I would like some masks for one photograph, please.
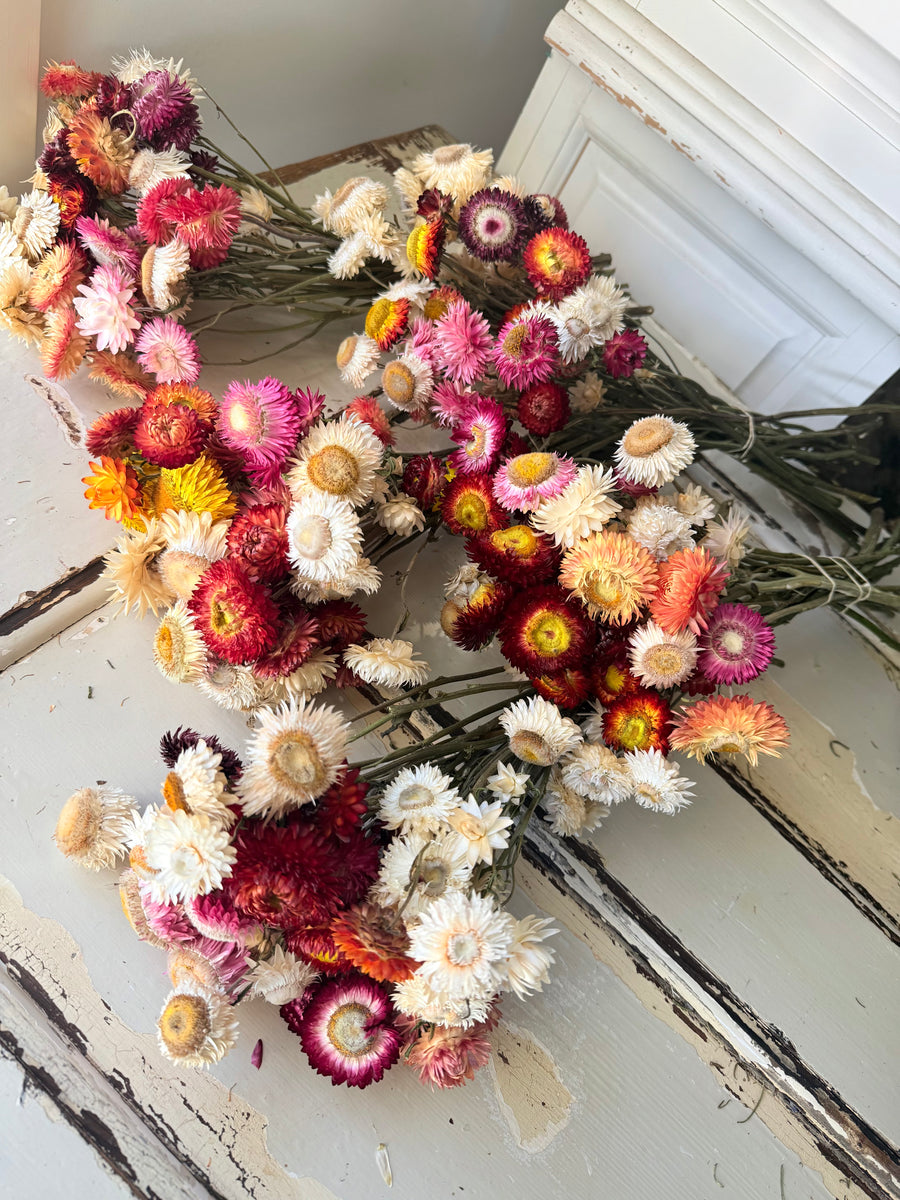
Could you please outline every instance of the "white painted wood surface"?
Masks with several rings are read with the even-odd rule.
[[[608,249],[638,302],[653,304],[659,324],[674,348],[687,347],[749,406],[765,412],[860,403],[900,366],[900,231],[892,182],[900,165],[897,104],[877,86],[895,60],[860,34],[854,46],[864,60],[831,58],[800,13],[794,29],[783,10],[751,0],[690,0],[684,3],[571,0],[552,22],[545,37],[553,50],[502,156],[503,169],[519,174],[530,188],[557,192],[593,250]],[[836,38],[835,23],[822,16],[827,45]],[[810,0],[804,10],[828,8]]]
[[[431,1094],[399,1067],[380,1085],[358,1095],[314,1075],[278,1015],[260,1002],[242,1006],[239,1047],[209,1074],[179,1073],[157,1053],[152,1030],[166,987],[162,954],[136,941],[119,911],[113,873],[85,874],[59,857],[50,839],[59,806],[73,788],[104,779],[149,802],[163,777],[155,747],[163,730],[186,722],[241,749],[244,718],[224,713],[191,689],[166,683],[149,658],[154,621],[111,621],[108,608],[76,619],[63,601],[10,636],[11,664],[0,678],[0,802],[5,832],[0,848],[0,955],[7,966],[0,1001],[3,1050],[51,1105],[138,1195],[353,1199],[387,1194],[373,1160],[379,1141],[388,1145],[398,1195],[666,1197],[899,1197],[896,994],[900,978],[896,908],[897,695],[885,668],[837,618],[821,613],[779,635],[787,667],[757,691],[790,708],[796,751],[751,776],[751,789],[700,767],[695,805],[672,820],[629,807],[616,811],[588,846],[562,846],[536,834],[519,875],[522,912],[535,905],[556,917],[558,962],[551,987],[528,1003],[508,1002],[492,1069],[459,1093]],[[3,478],[28,453],[58,513],[11,495],[18,541],[0,548],[0,571],[12,597],[52,585],[52,563],[84,567],[116,530],[86,508],[61,462],[77,463],[34,389],[19,390],[8,358],[3,395],[18,397],[12,437],[0,447]],[[462,557],[461,543],[445,541],[423,553],[414,579],[409,634],[436,668],[473,663],[438,635],[435,619],[440,581]],[[334,334],[284,358],[253,365],[345,400],[332,365]],[[62,1127],[15,1107],[3,1115],[25,1140],[62,1145]],[[96,1164],[96,1186],[83,1157],[72,1167],[76,1200],[108,1185],[107,1167]],[[345,177],[340,165],[298,189],[302,198]],[[12,1179],[27,1197],[28,1158],[11,1158]],[[372,611],[373,630],[396,600],[388,586]],[[258,1036],[266,1047],[259,1073],[248,1062]],[[210,368],[216,392],[238,368]],[[73,386],[78,406],[97,402]]]

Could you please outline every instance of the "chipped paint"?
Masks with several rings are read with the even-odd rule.
[[[74,448],[83,448],[86,433],[86,427],[81,414],[73,402],[68,392],[60,385],[34,375],[28,374],[23,377],[47,405],[63,433],[66,442]]]
[[[504,1117],[519,1146],[530,1153],[536,1153],[547,1148],[569,1122],[573,1097],[562,1081],[556,1064],[547,1048],[530,1033],[514,1025],[502,1022],[491,1037],[493,1052],[489,1066],[495,1094]]]

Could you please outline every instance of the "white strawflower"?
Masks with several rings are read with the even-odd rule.
[[[226,710],[244,712],[254,711],[263,701],[267,686],[255,676],[251,668],[217,659],[211,659],[197,682],[197,686],[202,693]]]
[[[168,544],[156,563],[167,587],[182,600],[189,600],[201,577],[213,563],[223,558],[227,552],[227,537],[230,521],[226,520],[215,522],[210,511],[196,512],[181,510],[168,510],[159,517],[160,531]]]
[[[159,1046],[164,1056],[176,1064],[194,1067],[206,1067],[220,1060],[234,1045],[237,1039],[237,1021],[229,998],[223,993],[191,984],[185,984],[169,993],[157,1024]]]
[[[183,749],[174,764],[167,783],[168,787],[180,793],[177,797],[190,813],[200,813],[226,827],[233,824],[235,817],[228,805],[226,796],[227,780],[221,768],[222,754],[211,749],[203,739],[199,739],[195,746]],[[171,776],[178,780],[177,785]]]
[[[582,415],[593,411],[604,402],[605,386],[599,375],[594,372],[588,372],[568,392],[570,406],[573,413],[577,415]]]
[[[486,997],[496,992],[503,983],[514,931],[514,921],[508,913],[497,908],[491,899],[477,894],[467,898],[463,893],[452,893],[433,903],[421,916],[418,924],[410,930],[410,956],[422,964],[416,973],[438,993],[444,993],[451,999]]]
[[[4,271],[8,266],[18,260],[23,261],[23,248],[16,237],[14,233],[10,222],[0,222],[0,272]]]
[[[354,177],[345,181],[332,196],[329,189],[314,199],[313,210],[325,229],[344,237],[353,234],[365,218],[378,213],[386,208],[390,198],[386,186],[368,177]]]
[[[585,719],[582,725],[582,732],[586,741],[592,743],[600,743],[604,742],[603,731],[603,721],[604,709],[600,702],[595,700],[593,704],[593,709]]]
[[[679,550],[686,549],[694,546],[693,528],[691,522],[674,508],[660,503],[638,503],[628,516],[627,529],[629,536],[647,549],[657,561],[662,561]]]
[[[309,698],[322,692],[336,676],[338,668],[338,660],[336,655],[317,648],[308,659],[288,675],[269,681],[278,689],[283,690],[284,699],[294,699]]]
[[[157,184],[166,179],[181,178],[189,178],[190,159],[184,152],[171,148],[163,150],[141,149],[136,152],[129,168],[129,187],[143,195]]]
[[[499,800],[490,804],[480,803],[471,795],[449,814],[448,821],[452,829],[467,842],[467,861],[473,869],[480,861],[489,864],[493,861],[494,850],[504,850],[509,844],[509,829],[513,822],[512,817],[503,815],[504,801]]]
[[[689,794],[695,786],[693,782],[681,776],[677,766],[667,760],[658,749],[629,751],[624,756],[629,771],[631,784],[631,795],[639,805],[671,815],[691,803]]]
[[[520,700],[504,709],[500,716],[500,722],[509,739],[510,748],[517,757],[526,762],[545,766],[552,765],[582,741],[581,732],[575,722],[563,716],[555,705],[541,697],[536,696],[526,700]]]
[[[524,795],[528,785],[530,777],[528,773],[516,771],[514,767],[505,763],[498,763],[496,772],[488,778],[486,786],[493,795],[506,802],[519,799]]]
[[[411,172],[423,182],[420,192],[434,187],[453,197],[459,205],[464,204],[474,192],[488,185],[493,163],[493,154],[491,150],[475,151],[470,144],[455,144],[439,147],[432,151],[419,154],[411,164]]]
[[[718,558],[723,559],[730,568],[734,569],[740,564],[746,552],[745,544],[751,529],[751,522],[746,512],[737,505],[732,505],[727,516],[706,526],[706,535],[700,545]]]
[[[377,294],[376,299],[384,298],[390,300],[407,299],[410,303],[410,309],[411,315],[421,315],[430,295],[435,289],[435,284],[427,279],[409,278],[398,281]]]
[[[279,944],[274,950],[270,957],[257,963],[247,978],[251,986],[249,995],[261,998],[269,1003],[280,1006],[303,995],[307,988],[319,977],[310,965],[285,950]]]
[[[698,652],[696,636],[688,630],[678,633],[668,634],[652,621],[648,621],[633,632],[629,639],[629,658],[631,670],[649,688],[668,688],[685,680],[692,674],[696,666]]]
[[[265,193],[256,187],[248,186],[241,190],[241,212],[246,215],[256,217],[265,222],[269,222],[273,214],[272,205]]]
[[[675,421],[668,417],[657,414],[637,420],[625,432],[615,452],[616,461],[624,478],[648,487],[657,487],[669,482],[693,461],[696,443],[687,425]]]
[[[467,1028],[486,1019],[492,1006],[493,995],[453,999],[445,993],[434,990],[427,981],[418,974],[414,974],[395,988],[392,996],[393,1002],[398,1011],[427,1023],[447,1027]]]
[[[164,677],[175,683],[198,683],[207,669],[208,651],[196,625],[196,619],[182,600],[178,600],[163,616],[154,638],[153,649],[154,661]]]
[[[431,903],[449,893],[465,891],[470,883],[472,869],[469,864],[467,843],[456,833],[431,838],[415,832],[401,837],[395,837],[382,855],[378,879],[372,889],[372,897],[384,907],[403,907],[402,914],[406,922],[414,921]]]
[[[399,230],[391,223],[384,219],[383,213],[377,212],[361,218],[353,235],[362,237],[367,254],[384,262],[392,262],[396,260],[401,242]]]
[[[411,217],[415,215],[419,197],[425,189],[419,177],[404,167],[399,167],[393,174],[395,188],[401,200],[404,214]]]
[[[412,498],[401,492],[377,509],[377,521],[390,533],[400,537],[406,537],[417,531],[423,530],[425,525],[425,517]]]
[[[13,222],[18,206],[18,202],[15,196],[10,194],[6,185],[0,185],[0,229],[4,224]]]
[[[385,790],[380,801],[380,818],[389,829],[402,828],[404,833],[412,832],[418,834],[435,833],[447,828],[449,815],[459,803],[460,797],[451,780],[429,762],[421,765],[402,769]]]
[[[173,309],[183,298],[182,282],[190,269],[190,249],[179,237],[175,237],[165,245],[152,245],[145,251],[141,265],[141,286],[144,296],[151,308],[161,311]]]
[[[600,823],[610,812],[608,805],[590,800],[565,785],[557,768],[552,769],[543,801],[543,805],[547,820],[553,833],[559,836],[570,836],[577,837],[598,827]]]
[[[549,969],[555,959],[553,951],[541,945],[545,940],[558,932],[549,919],[529,915],[515,923],[507,967],[508,975],[507,985],[520,999],[525,1000],[530,994],[542,990],[543,984],[549,981]]]
[[[327,263],[329,272],[337,280],[353,278],[361,271],[370,253],[366,237],[361,233],[353,233],[351,236],[344,238],[336,249],[330,256]]]
[[[395,688],[423,683],[428,677],[429,668],[427,663],[414,657],[413,643],[400,639],[373,638],[365,645],[352,645],[346,648],[343,655],[345,665],[362,679],[377,686]]]
[[[344,577],[358,562],[362,541],[362,533],[356,513],[349,502],[336,496],[310,490],[294,501],[287,519],[288,555],[291,564],[301,578],[320,583],[330,583]]]
[[[542,501],[531,517],[531,523],[535,529],[553,538],[556,544],[568,549],[594,532],[600,531],[612,517],[621,510],[621,506],[610,494],[616,485],[612,471],[596,466],[582,466],[577,472],[573,480],[558,496]]]
[[[54,242],[60,221],[60,206],[44,191],[34,190],[30,193],[21,196],[19,205],[12,221],[12,230],[32,262],[36,262]]]
[[[464,607],[469,604],[477,592],[487,584],[491,582],[491,576],[481,571],[477,564],[467,563],[457,570],[444,586],[444,594],[447,599],[457,602]]]
[[[247,764],[238,788],[244,811],[248,815],[280,816],[321,796],[343,773],[349,726],[335,709],[301,700],[283,704],[277,710],[261,709],[258,714],[259,727],[248,747]]]
[[[361,387],[365,380],[377,367],[380,355],[379,347],[373,339],[364,334],[354,334],[347,337],[340,343],[336,357],[336,363],[342,380],[355,388]]]
[[[520,199],[524,199],[528,192],[526,187],[515,175],[505,175],[495,177],[491,182],[490,186],[510,193],[516,196]]]
[[[231,873],[236,854],[228,833],[220,823],[202,814],[162,808],[155,813],[153,821],[144,837],[143,848],[147,865],[155,873],[149,882],[155,900],[171,903],[192,898],[218,888]]]
[[[407,352],[387,363],[382,372],[381,385],[384,396],[395,408],[412,413],[421,413],[431,397],[433,390],[433,368],[420,356],[411,352]]]
[[[296,498],[302,498],[309,489],[347,501],[355,507],[365,504],[372,496],[377,472],[382,462],[384,447],[373,431],[365,424],[343,417],[339,420],[319,421],[300,444],[298,460],[287,475],[287,482]]]
[[[585,358],[593,348],[601,345],[622,328],[627,299],[613,277],[592,275],[587,281],[559,302],[552,318],[557,331],[561,355],[564,361],[571,362]]]
[[[611,749],[599,743],[584,743],[571,752],[559,765],[560,776],[565,786],[587,799],[598,804],[609,805],[623,801],[629,795],[629,781],[626,765]]]
[[[126,853],[129,835],[137,815],[135,798],[118,789],[102,787],[81,789],[69,797],[61,811],[55,828],[54,837],[60,851],[88,869],[96,871],[111,866]]]
[[[676,494],[675,501],[675,506],[679,512],[689,520],[692,525],[701,526],[716,514],[716,506],[715,501],[703,491],[699,485],[687,484],[684,489]]]

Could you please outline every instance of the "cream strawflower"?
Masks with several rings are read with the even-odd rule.
[[[12,222],[15,216],[18,206],[18,202],[15,196],[10,194],[6,185],[0,185],[0,228],[3,224]]]
[[[394,171],[393,176],[395,188],[401,200],[404,214],[411,217],[416,214],[418,199],[424,189],[421,179],[405,167],[400,167]]]
[[[686,549],[694,546],[693,528],[691,522],[674,508],[651,500],[648,504],[639,502],[627,517],[628,535],[647,549],[657,561],[662,561],[679,550]]]
[[[516,196],[520,199],[524,199],[528,192],[524,184],[515,175],[504,175],[495,177],[491,182],[490,186],[510,193]]]
[[[5,259],[5,266],[0,267],[0,322],[12,336],[30,345],[41,343],[44,325],[44,314],[31,308],[28,301],[28,294],[33,274],[33,270],[26,260],[22,257]]]
[[[421,414],[430,399],[433,389],[433,372],[431,366],[417,354],[409,352],[388,362],[383,369],[381,383],[384,396],[393,406],[403,411]]]
[[[60,216],[59,205],[44,191],[35,190],[28,194],[21,196],[19,205],[12,221],[12,229],[28,257],[34,262],[41,258],[45,250],[53,244],[59,226]]]
[[[603,404],[606,389],[604,384],[597,373],[588,371],[568,392],[571,411],[577,415],[589,413]]]
[[[223,708],[230,711],[253,712],[263,701],[267,690],[263,681],[257,679],[249,667],[229,663],[224,660],[211,659],[197,683],[200,691]]]
[[[421,315],[431,294],[435,289],[435,284],[428,280],[415,278],[410,278],[398,281],[377,294],[376,299],[398,300],[403,299],[409,300],[411,316]]]
[[[154,638],[153,650],[154,660],[161,673],[173,683],[197,683],[206,671],[208,654],[205,644],[196,626],[195,618],[182,600],[178,600],[163,616]]]
[[[444,595],[449,600],[457,601],[463,606],[468,605],[478,591],[491,582],[491,577],[474,564],[468,563],[459,568],[444,586]]]
[[[333,495],[310,490],[294,502],[287,519],[288,557],[299,577],[319,583],[329,583],[343,578],[358,562],[362,540],[362,534],[357,516],[350,503]]]
[[[161,59],[152,55],[146,47],[130,49],[127,57],[112,59],[112,67],[117,78],[127,84],[137,83],[147,74],[152,71],[165,71],[171,76],[175,76],[187,87],[197,94],[193,85],[196,83],[189,70],[183,70],[183,60]]]
[[[596,804],[609,805],[623,801],[629,794],[628,774],[624,763],[607,747],[598,743],[585,743],[578,747],[559,764],[560,777],[565,786]]]
[[[175,308],[183,299],[183,281],[190,267],[190,249],[180,238],[176,237],[163,246],[152,245],[145,251],[141,266],[141,288],[147,302],[154,310],[165,311]]]
[[[478,862],[492,863],[494,850],[504,850],[509,844],[508,828],[513,824],[513,818],[503,815],[504,801],[498,800],[491,804],[477,802],[474,796],[470,795],[467,800],[460,803],[449,815],[447,819],[452,829],[466,841],[468,864],[474,868]]]
[[[703,491],[699,485],[689,484],[675,496],[675,506],[679,512],[689,520],[692,525],[701,526],[715,515],[716,509],[715,501]]]
[[[368,215],[360,219],[354,234],[362,238],[367,254],[384,262],[396,262],[401,244],[401,237],[398,229],[384,218],[381,212]]]
[[[572,836],[577,837],[597,828],[610,811],[608,805],[592,801],[565,785],[557,768],[551,770],[546,792],[543,799],[543,807],[552,832],[558,836]]]
[[[220,823],[202,814],[164,808],[158,810],[144,837],[143,849],[147,865],[155,873],[149,882],[155,899],[170,903],[203,895],[222,886],[224,879],[230,876],[236,855],[227,832]]]
[[[5,271],[8,266],[18,260],[23,262],[23,248],[14,234],[11,223],[3,221],[0,225],[0,272]]]
[[[504,709],[500,716],[500,722],[509,739],[510,748],[517,757],[526,762],[545,766],[552,765],[582,741],[581,732],[575,722],[563,716],[555,705],[541,697],[536,696],[526,700],[522,699]]]
[[[421,916],[418,924],[410,930],[410,956],[422,964],[415,973],[434,989],[451,999],[486,998],[498,990],[507,974],[506,966],[513,939],[514,921],[508,913],[497,908],[490,898],[475,894],[467,898],[463,893],[451,893],[432,904]]]
[[[658,487],[674,479],[676,475],[693,461],[696,443],[687,425],[658,414],[637,420],[625,432],[615,452],[615,457],[621,473],[626,479],[650,487]]]
[[[525,794],[530,778],[528,773],[516,771],[514,767],[505,763],[498,763],[496,772],[488,778],[486,785],[489,791],[495,796],[505,802],[519,799]]]
[[[258,713],[259,728],[248,747],[247,764],[239,786],[244,812],[248,815],[280,816],[321,796],[343,773],[349,726],[335,709],[301,700],[284,704],[277,710],[263,709]]]
[[[400,537],[406,537],[417,531],[423,530],[425,525],[425,517],[412,498],[401,492],[377,509],[377,520],[388,532]]]
[[[384,448],[375,433],[364,424],[342,416],[340,420],[317,423],[300,445],[298,460],[287,476],[287,482],[296,497],[301,497],[310,489],[345,500],[355,507],[364,504],[372,497],[377,472],[382,462]]]
[[[476,190],[486,186],[490,178],[493,161],[493,155],[491,150],[475,151],[470,144],[451,144],[418,155],[411,165],[411,172],[422,181],[421,191],[436,188],[455,199],[458,206],[466,202]]]
[[[284,690],[284,699],[296,699],[309,698],[322,692],[336,676],[338,667],[337,656],[322,649],[316,649],[304,663],[289,674],[271,682]]]
[[[600,530],[621,510],[621,505],[608,494],[617,486],[612,471],[598,466],[582,466],[575,477],[559,496],[543,501],[531,517],[531,524],[539,531],[553,538],[557,545],[570,548],[579,541]]]
[[[265,222],[271,221],[273,213],[272,206],[268,198],[259,188],[248,186],[241,190],[241,213],[247,215],[256,217]]]
[[[280,1006],[303,995],[307,988],[318,979],[318,975],[308,963],[285,951],[279,944],[269,958],[258,962],[249,975],[247,980],[251,983],[250,996],[261,998],[272,1004]]]
[[[515,922],[512,944],[507,965],[508,977],[506,986],[520,999],[524,1000],[533,993],[542,990],[543,984],[549,981],[549,969],[554,960],[554,952],[541,943],[558,932],[549,919],[530,915]]]
[[[148,148],[137,151],[131,162],[128,179],[130,188],[140,193],[144,194],[157,184],[166,179],[189,178],[190,159],[186,154],[173,148],[157,151]]]
[[[341,342],[336,355],[336,363],[342,380],[355,388],[361,387],[365,380],[377,367],[381,353],[376,342],[364,334],[354,334],[347,337]]]
[[[333,195],[327,188],[324,193],[316,196],[312,209],[325,229],[343,238],[354,233],[363,219],[385,209],[390,199],[387,187],[368,177],[354,177],[345,181]]]
[[[116,788],[81,788],[67,800],[60,813],[55,829],[54,838],[60,851],[83,866],[94,871],[113,866],[117,859],[126,854],[127,840],[137,815],[135,798]]]
[[[372,889],[372,897],[384,907],[402,908],[403,919],[408,922],[415,920],[431,903],[452,891],[465,891],[470,883],[472,870],[468,861],[467,843],[455,833],[432,838],[416,833],[393,839],[382,856],[378,878]]]
[[[351,645],[344,650],[344,663],[364,681],[380,686],[395,688],[422,683],[428,678],[429,666],[423,660],[414,658],[413,643],[400,639],[372,638],[366,645]]]
[[[414,974],[395,989],[392,996],[393,1002],[398,1011],[427,1023],[447,1027],[467,1028],[485,1020],[489,1013],[494,995],[453,999],[445,993],[434,990],[427,981],[418,974]]]
[[[182,510],[168,510],[159,517],[160,531],[166,542],[166,548],[160,556],[158,565],[162,578],[171,591],[182,600],[189,599],[201,577],[213,563],[225,557],[227,550],[227,537],[230,521],[214,521],[210,511],[197,512]]]
[[[238,1025],[230,1000],[224,993],[186,984],[168,994],[157,1025],[159,1047],[166,1058],[180,1066],[205,1067],[220,1060],[236,1043]]]
[[[592,743],[603,743],[603,715],[605,710],[599,701],[594,701],[592,712],[585,719],[582,726],[585,741]]]
[[[329,272],[337,280],[354,278],[362,270],[369,255],[368,241],[363,233],[353,233],[351,236],[344,238],[330,256],[327,263]]]
[[[149,611],[155,614],[173,600],[174,592],[163,578],[158,568],[158,558],[165,544],[164,531],[155,520],[145,518],[145,530],[129,530],[116,540],[116,548],[106,555],[104,577],[109,580],[112,597],[121,602],[121,611],[125,616],[132,612],[141,618]]]
[[[706,526],[706,535],[700,545],[716,557],[724,560],[730,568],[734,569],[739,565],[746,552],[745,544],[751,529],[751,522],[746,512],[737,505],[732,505],[727,516]]]
[[[561,356],[565,362],[579,361],[587,356],[594,347],[600,346],[622,328],[627,299],[613,277],[592,275],[586,282],[564,298],[550,314],[557,331]]]
[[[199,739],[196,744],[181,751],[163,786],[163,794],[169,807],[183,807],[191,814],[199,813],[226,827],[230,827],[234,823],[235,815],[228,806],[228,799],[234,799],[226,794],[227,780],[221,768],[222,754],[211,749],[203,739]]]
[[[401,769],[380,798],[379,816],[388,829],[402,829],[403,833],[427,834],[446,830],[449,816],[460,802],[460,797],[451,780],[430,763]]]
[[[633,632],[629,640],[629,659],[632,672],[649,688],[668,688],[681,682],[693,673],[696,666],[698,652],[696,636],[689,630],[668,635],[652,621],[648,621]]]
[[[624,756],[630,776],[630,794],[639,805],[671,815],[692,802],[688,794],[695,786],[693,782],[681,776],[676,765],[668,761],[658,749],[629,751]]]

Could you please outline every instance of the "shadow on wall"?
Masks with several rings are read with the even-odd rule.
[[[76,58],[84,67],[106,70],[112,56],[125,54],[131,47],[146,45],[155,55],[180,57],[239,127],[273,164],[297,161],[373,138],[431,123],[439,123],[460,139],[501,151],[548,52],[542,34],[563,0],[456,0],[451,4],[424,4],[406,0],[330,0],[329,5],[293,0],[260,0],[249,6],[242,0],[154,0],[153,5],[127,0],[112,5],[106,0],[42,0],[41,61]],[[206,104],[204,114],[212,140],[250,165],[249,151]]]

